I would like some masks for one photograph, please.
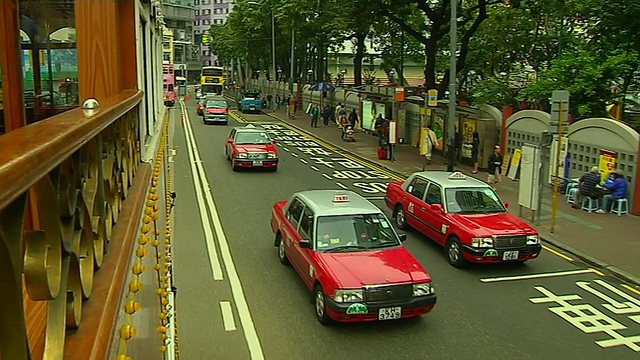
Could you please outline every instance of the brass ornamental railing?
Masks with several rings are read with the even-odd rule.
[[[114,236],[115,230],[130,234],[129,218],[118,223],[125,201],[143,203],[144,199],[137,194],[134,199],[127,199],[141,167],[138,105],[142,97],[142,92],[127,91],[105,101],[98,110],[76,109],[0,136],[0,358],[15,360],[29,359],[98,358],[106,352],[115,316],[124,285],[118,283],[123,277],[122,263],[128,266],[133,246],[126,247],[126,236]],[[91,323],[78,328],[85,317],[83,311],[85,307],[91,308]],[[144,177],[150,178],[150,169],[145,165]],[[140,212],[136,210],[128,210],[137,219]],[[147,187],[150,182],[143,180],[141,187]],[[73,348],[65,354],[65,345]],[[93,283],[100,276],[102,281]]]

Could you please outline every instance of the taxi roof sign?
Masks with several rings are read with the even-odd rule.
[[[254,125],[250,123],[251,124],[247,124],[246,127],[247,128],[255,128],[255,125]]]
[[[462,180],[466,179],[466,177],[462,172],[458,171],[454,172],[448,177],[451,180]]]
[[[334,195],[333,202],[337,203],[344,202],[349,202],[349,198],[348,195]]]

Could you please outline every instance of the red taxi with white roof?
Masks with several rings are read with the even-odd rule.
[[[273,205],[271,224],[280,261],[284,264],[291,264],[313,295],[316,317],[320,323],[374,321],[416,317],[430,312],[436,303],[436,297],[431,278],[422,266],[406,249],[401,242],[407,238],[405,234],[398,235],[384,213],[370,202],[352,191],[334,190],[311,190],[295,193],[289,201],[278,202]]]
[[[537,231],[527,223],[507,211],[508,204],[502,202],[491,186],[479,180],[459,172],[426,171],[414,173],[405,182],[392,182],[388,185],[385,198],[387,206],[392,210],[397,226],[401,229],[414,228],[438,243],[444,246],[450,264],[456,267],[463,266],[466,262],[491,263],[510,261],[521,262],[537,258],[541,250],[540,240]]]
[[[262,168],[277,171],[279,159],[277,149],[275,145],[276,141],[271,139],[265,128],[249,124],[243,127],[236,127],[232,129],[227,138],[225,149],[225,155],[228,161],[230,161],[234,171],[244,168]]]

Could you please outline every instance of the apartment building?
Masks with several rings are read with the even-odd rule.
[[[219,65],[215,54],[211,54],[207,42],[207,38],[201,35],[208,34],[212,25],[217,24],[224,24],[228,15],[232,12],[236,0],[194,0],[194,4],[196,8],[195,13],[195,19],[193,25],[194,36],[195,42],[200,44],[200,52],[202,60],[202,65]]]

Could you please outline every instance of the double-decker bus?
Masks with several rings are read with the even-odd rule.
[[[201,70],[201,92],[204,96],[208,93],[218,94],[218,95],[222,94],[224,83],[224,71],[223,67],[213,66],[204,66]]]
[[[166,63],[163,66],[163,89],[164,95],[163,97],[165,106],[171,107],[175,106],[175,100],[176,96],[175,91],[175,82],[174,65]]]

